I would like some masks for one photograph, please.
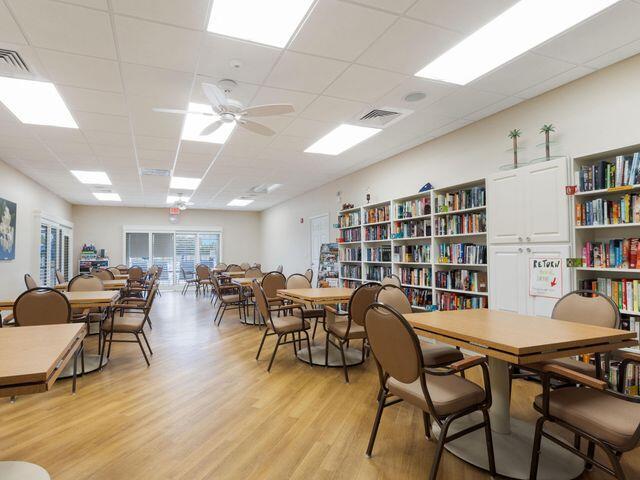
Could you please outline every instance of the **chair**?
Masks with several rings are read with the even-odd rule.
[[[428,344],[420,341],[424,364],[429,367],[437,367],[447,365],[461,360],[465,357],[457,348],[442,344]],[[376,296],[376,302],[389,306],[402,315],[410,314],[416,311],[422,311],[411,306],[410,302],[402,289],[392,284],[388,284],[381,287]]]
[[[24,275],[24,280],[27,290],[32,289],[40,287],[39,286],[35,279],[29,274],[28,273]]]
[[[72,278],[69,282],[68,287],[68,291],[100,291],[104,290],[104,285],[102,281],[99,277],[93,275],[83,274],[79,274]]]
[[[218,263],[215,268],[220,271],[225,271],[227,268],[227,264],[225,263]]]
[[[253,267],[251,267],[245,271],[245,277],[248,278],[262,278],[264,275],[259,268]]]
[[[149,320],[149,315],[153,305],[157,291],[157,284],[154,283],[145,300],[144,304],[134,304],[126,302],[115,304],[111,311],[111,316],[102,325],[102,331],[104,335],[104,339],[101,352],[101,365],[107,341],[109,345],[106,355],[108,359],[110,356],[112,343],[138,343],[148,367],[150,364],[149,359],[140,340],[140,335],[142,335],[151,356],[153,353],[143,328]],[[130,334],[135,336],[135,340],[129,340],[118,338],[114,339],[113,334]],[[115,315],[116,312],[120,312],[120,316]]]
[[[265,274],[262,280],[262,287],[267,297],[267,301],[270,306],[275,305],[284,305],[284,300],[277,295],[277,290],[286,288],[286,278],[281,272],[273,271]]]
[[[121,274],[127,274],[129,269],[126,265],[120,264],[115,267],[115,268],[119,270]]]
[[[240,272],[244,270],[242,267],[236,264],[231,264],[226,268],[226,272]]]
[[[115,275],[110,270],[101,268],[100,268],[92,270],[92,275],[93,275],[99,278],[104,281],[105,280],[113,280],[115,279]]]
[[[121,270],[116,267],[108,267],[107,270],[114,274],[114,277],[115,279],[115,275],[122,275]]]
[[[415,332],[403,316],[390,307],[379,303],[373,303],[366,309],[364,322],[368,339],[377,368],[381,391],[378,397],[378,407],[366,453],[369,458],[372,452],[378,429],[384,409],[397,403],[404,401],[422,410],[425,435],[430,438],[430,428],[431,416],[441,429],[429,477],[432,480],[436,479],[445,443],[484,427],[490,474],[493,478],[496,474],[489,411],[491,404],[491,395],[489,375],[486,358],[478,356],[470,357],[455,363],[444,369],[431,369],[424,365],[419,341]],[[484,421],[448,436],[450,424],[456,419],[476,411],[481,411]],[[484,388],[455,374],[478,365],[482,368]],[[388,400],[392,395],[398,398]]]
[[[276,271],[280,273],[284,272],[283,271],[283,267],[282,265],[278,265],[275,270]]]
[[[252,283],[252,288],[256,304],[260,314],[266,326],[256,357],[258,359],[267,336],[277,335],[277,340],[266,372],[270,372],[274,360],[279,346],[282,344],[292,343],[296,356],[297,352],[296,343],[301,344],[301,334],[305,334],[309,356],[309,365],[312,366],[312,357],[309,337],[308,332],[310,325],[308,321],[304,319],[301,312],[299,315],[292,315],[273,318],[272,312],[276,311],[279,313],[284,310],[289,310],[302,309],[302,306],[293,304],[274,306],[269,304],[267,295],[256,279]],[[287,341],[287,335],[291,335],[291,340]],[[299,336],[296,340],[296,332]]]
[[[183,296],[187,293],[189,286],[194,285],[197,289],[197,284],[198,280],[194,276],[194,272],[189,272],[185,271],[184,267],[181,266],[181,271],[182,277],[185,283],[181,292]]]
[[[312,339],[315,338],[318,323],[320,322],[324,325],[326,317],[325,309],[321,307],[319,308],[312,305],[310,306],[304,305],[302,309],[294,309],[292,314],[297,316],[302,315],[302,318],[308,320],[315,319],[312,335]],[[287,278],[286,285],[286,289],[292,289],[311,288],[311,283],[305,275],[299,274],[292,274]]]
[[[248,262],[244,262],[240,264],[241,271],[245,271],[252,267],[251,266]]]
[[[212,284],[210,268],[204,264],[200,264],[196,266],[196,296],[200,293],[202,288],[203,295]]]
[[[237,285],[227,284],[229,285],[221,285],[216,276],[212,276],[211,281],[217,297],[220,302],[216,311],[213,322],[214,324],[220,325],[224,315],[228,308],[233,309],[238,309],[239,316],[242,318],[244,310],[244,304],[245,300],[242,294],[242,289]],[[245,321],[246,319],[246,311],[245,313]]]
[[[64,274],[58,269],[55,271],[56,279],[57,283],[60,284],[65,283],[66,281]]]
[[[627,479],[621,464],[622,454],[637,447],[640,443],[640,398],[628,396],[608,389],[605,381],[578,372],[558,364],[547,363],[538,366],[542,371],[543,393],[535,398],[534,408],[543,415],[537,420],[531,462],[530,479],[535,480],[537,475],[541,441],[543,436],[584,459],[588,466],[595,466],[620,480]],[[574,435],[573,446],[543,428],[546,422],[555,423]],[[550,382],[551,377],[582,385],[569,387],[551,390]],[[600,448],[612,466],[610,468],[594,458],[596,446]],[[628,352],[627,360],[640,364],[640,355]],[[581,439],[585,439],[588,445],[586,454],[580,450]]]
[[[131,282],[135,282],[140,283],[143,281],[144,275],[142,268],[135,266],[130,268],[129,267],[128,272],[127,272],[129,276],[128,281]]]
[[[310,285],[312,285],[312,282],[314,273],[312,269],[310,268],[305,271],[304,275],[308,280]]]
[[[325,309],[334,315],[328,317],[325,323],[326,331],[326,340],[325,365],[328,366],[329,343],[340,350],[343,366],[345,382],[349,384],[348,369],[345,357],[344,348],[351,340],[362,340],[362,359],[364,362],[365,354],[365,349],[366,333],[364,327],[364,314],[368,306],[375,302],[378,291],[381,287],[378,283],[369,282],[364,284],[357,288],[350,298],[346,312],[341,312],[330,306],[325,306]],[[346,320],[335,321],[335,317],[345,317]],[[337,342],[332,341],[331,337],[335,338]]]
[[[391,274],[391,275],[384,277],[381,283],[381,285],[385,286],[386,285],[393,285],[397,287],[401,287],[401,279],[396,275],[395,274]]]

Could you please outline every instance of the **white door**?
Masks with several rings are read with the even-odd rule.
[[[562,245],[526,245],[524,258],[526,263],[526,269],[524,273],[526,280],[527,314],[529,315],[550,317],[554,306],[558,299],[554,298],[535,296],[529,295],[529,267],[530,259],[535,258],[562,258],[562,275],[560,279],[562,287],[562,295],[569,293],[572,290],[571,285],[571,275],[569,270],[566,266],[566,258],[570,257],[570,245],[566,244]]]
[[[524,246],[498,246],[489,246],[489,290],[490,294],[488,306],[492,309],[522,314],[526,313],[525,281],[524,258]]]
[[[525,243],[553,242],[558,243],[569,241],[569,198],[564,191],[567,184],[567,163],[565,157],[560,159],[534,164],[521,170],[523,188],[525,199],[524,209],[520,215],[526,219]]]
[[[524,224],[523,197],[521,177],[519,169],[506,172],[501,172],[487,177],[487,214],[489,242],[494,244],[519,243],[523,241],[524,233]]]
[[[310,233],[311,244],[310,248],[311,262],[311,267],[314,272],[314,278],[318,279],[318,265],[321,247],[323,243],[329,243],[329,215],[327,214],[315,216],[310,218],[310,227],[311,235]]]

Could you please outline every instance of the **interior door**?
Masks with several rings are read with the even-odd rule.
[[[314,272],[314,278],[317,278],[319,260],[321,245],[329,242],[329,214],[325,214],[310,218],[311,242],[311,267]]]
[[[523,241],[524,233],[524,217],[527,213],[523,211],[523,197],[521,177],[518,169],[505,172],[501,172],[487,177],[487,213],[489,244],[519,243]]]
[[[490,246],[488,251],[489,257],[489,307],[492,309],[522,314],[526,314],[526,299],[524,293],[524,247],[511,245],[507,246],[497,245],[499,246]]]
[[[526,263],[526,269],[523,274],[526,281],[527,313],[529,315],[550,317],[554,306],[559,298],[554,298],[535,296],[529,295],[529,267],[530,259],[535,258],[558,258],[562,259],[562,278],[558,280],[562,281],[562,295],[568,293],[572,290],[571,281],[571,275],[569,270],[566,266],[566,258],[570,257],[570,245],[566,244],[562,245],[526,245],[524,258]]]

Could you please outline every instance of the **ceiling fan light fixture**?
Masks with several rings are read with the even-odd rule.
[[[235,126],[235,122],[227,120],[225,121],[222,117],[215,113],[210,105],[190,102],[187,110],[191,112],[196,112],[207,113],[211,115],[200,115],[197,113],[188,113],[186,116],[181,137],[183,140],[194,141],[218,144],[224,144],[231,134]],[[214,121],[219,119],[224,124],[211,133],[207,135],[200,135],[201,132]]]

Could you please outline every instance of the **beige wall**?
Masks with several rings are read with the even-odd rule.
[[[283,263],[287,272],[302,271],[310,264],[309,216],[330,212],[330,224],[336,223],[338,206],[336,192],[342,191],[342,203],[348,202],[357,205],[364,204],[366,191],[369,186],[373,202],[414,193],[428,180],[436,188],[486,176],[510,161],[508,131],[519,127],[523,133],[521,144],[524,148],[520,156],[524,161],[541,156],[539,128],[546,123],[554,123],[558,132],[553,138],[559,142],[553,147],[552,154],[562,154],[574,157],[640,144],[640,130],[638,119],[640,108],[640,89],[637,82],[640,77],[640,56],[636,56],[525,102],[437,139],[423,144],[262,212],[262,258],[265,264]],[[337,238],[338,231],[332,228],[331,238]],[[305,223],[300,224],[300,217],[305,217]]]
[[[14,297],[25,289],[23,278],[25,273],[31,273],[34,277],[38,278],[39,258],[38,254],[39,244],[39,228],[37,220],[37,214],[42,213],[70,222],[72,218],[71,205],[59,197],[5,163],[0,160],[0,196],[17,204],[16,258],[12,261],[0,261],[0,298],[9,298]]]
[[[99,249],[105,249],[114,265],[124,261],[123,242],[123,225],[138,226],[170,227],[175,226],[169,222],[168,208],[98,207],[73,205],[73,219],[75,224],[74,239],[74,258],[78,257],[83,243],[92,243]],[[190,209],[181,213],[175,227],[221,227],[223,231],[222,260],[228,263],[233,263],[260,261],[260,214],[256,212],[245,212]]]

